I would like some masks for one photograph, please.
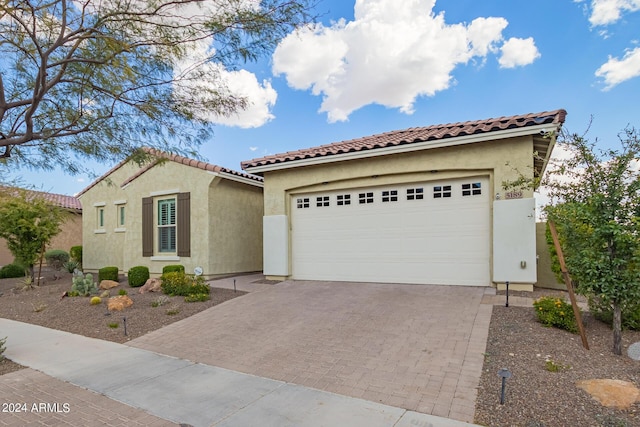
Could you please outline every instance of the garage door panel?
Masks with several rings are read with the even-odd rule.
[[[358,189],[294,196],[292,206],[292,252],[293,278],[304,279],[474,285],[489,285],[489,215],[488,178],[475,178],[431,183],[415,183],[390,187]],[[478,195],[464,197],[461,190],[462,184],[471,181],[478,182],[485,191]],[[434,187],[450,186],[449,198],[435,198]],[[422,199],[410,201],[408,188],[423,188]],[[373,203],[359,204],[360,193],[373,193]],[[338,195],[350,194],[351,205],[337,205]],[[384,196],[392,190],[396,190],[396,201],[382,202]],[[309,199],[309,208],[296,208],[299,199]],[[315,203],[319,196],[329,206],[318,207]]]

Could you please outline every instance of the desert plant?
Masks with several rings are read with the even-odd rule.
[[[109,267],[104,267],[98,270],[98,281],[100,282],[103,280],[107,280],[118,281],[118,274],[119,270],[118,267],[112,266],[107,266]]]
[[[147,280],[148,280],[150,276],[148,267],[144,266],[135,266],[128,270],[128,274],[127,272],[129,286],[134,287],[139,287],[145,284]]]
[[[210,290],[209,286],[205,283],[203,278],[199,276],[187,275],[181,272],[170,272],[172,273],[167,273],[161,276],[162,283],[161,286],[164,293],[173,296],[185,296],[197,294],[209,294]]]
[[[80,263],[77,261],[72,259],[64,263],[63,268],[66,272],[72,273],[80,269]]]
[[[71,260],[78,262],[81,266],[82,262],[82,246],[80,245],[78,246],[73,246],[71,247],[69,252]]]
[[[533,302],[538,319],[544,326],[551,327],[555,327],[566,330],[572,333],[577,333],[578,330],[576,321],[572,306],[563,299],[543,296]]]
[[[117,322],[112,322],[108,324],[109,327],[113,329],[115,329],[119,327],[119,323]]]
[[[102,301],[100,297],[96,296],[90,299],[90,304],[93,305],[97,305],[101,304]]]
[[[45,252],[44,256],[48,266],[53,268],[58,271],[61,270],[65,263],[69,261],[70,257],[66,251],[58,249],[54,249]]]
[[[162,295],[157,298],[151,303],[151,306],[155,308],[156,307],[162,306],[168,303],[169,302],[169,298],[167,296],[163,295]]]
[[[180,272],[185,273],[185,267],[182,265],[167,265],[163,267],[162,273],[163,275],[167,273],[176,272]]]
[[[36,313],[44,311],[47,307],[47,304],[43,303],[40,303],[36,304],[32,304],[33,310]]]
[[[210,295],[207,293],[193,293],[195,294],[191,294],[184,297],[185,302],[202,302],[206,301],[210,299]]]
[[[124,289],[120,289],[118,292],[119,295],[123,296],[128,294],[126,290]]]
[[[172,309],[167,309],[166,314],[170,316],[176,315],[181,311],[177,308],[170,308]]]
[[[8,264],[0,268],[0,278],[12,278],[23,277],[26,275],[26,271],[23,267],[19,265],[14,263],[15,264]]]
[[[72,281],[73,283],[71,291],[68,295],[73,296],[72,294],[83,296],[88,296],[92,294],[97,293],[97,286],[93,279],[93,275],[89,273],[85,275],[80,273],[78,274],[74,274]]]

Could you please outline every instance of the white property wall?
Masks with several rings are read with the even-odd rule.
[[[493,206],[493,281],[500,283],[508,282],[534,284],[537,280],[536,253],[535,202],[534,198],[523,198],[525,199],[495,200]]]

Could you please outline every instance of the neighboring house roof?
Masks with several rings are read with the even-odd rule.
[[[152,155],[160,159],[164,159],[188,166],[193,167],[207,171],[226,175],[230,178],[236,177],[241,179],[253,181],[257,184],[262,184],[264,178],[247,173],[240,172],[220,166],[174,154],[166,153],[152,148],[144,147],[143,150]],[[96,185],[108,176],[127,163],[131,159],[127,158],[120,162],[81,191],[77,196],[79,197]],[[133,175],[127,178],[124,182],[120,183],[120,187],[124,187],[131,182],[158,164],[162,160],[155,160],[144,166]]]
[[[242,168],[257,173],[269,170],[289,167],[283,163],[293,163],[289,166],[294,168],[296,162],[312,159],[321,159],[325,157],[336,156],[335,160],[339,160],[342,155],[363,153],[369,151],[428,142],[433,142],[433,147],[425,143],[423,148],[433,148],[445,145],[437,144],[446,140],[452,145],[462,144],[471,141],[463,137],[496,133],[495,138],[500,137],[496,134],[501,131],[517,130],[530,128],[529,135],[540,131],[540,125],[547,125],[555,131],[565,122],[566,111],[561,109],[537,113],[488,119],[405,129],[309,148],[264,157],[242,162]],[[508,132],[501,133],[511,136]],[[454,138],[460,142],[453,141]]]
[[[39,197],[45,200],[54,205],[65,209],[70,210],[82,211],[82,206],[80,202],[76,197],[52,193],[45,192],[26,189],[16,189],[16,191],[26,191],[29,196]]]

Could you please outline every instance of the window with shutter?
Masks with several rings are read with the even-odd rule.
[[[177,243],[176,234],[176,201],[175,197],[170,199],[166,199],[158,200],[157,204],[158,208],[157,212],[158,252],[162,253],[171,252],[176,252]]]

